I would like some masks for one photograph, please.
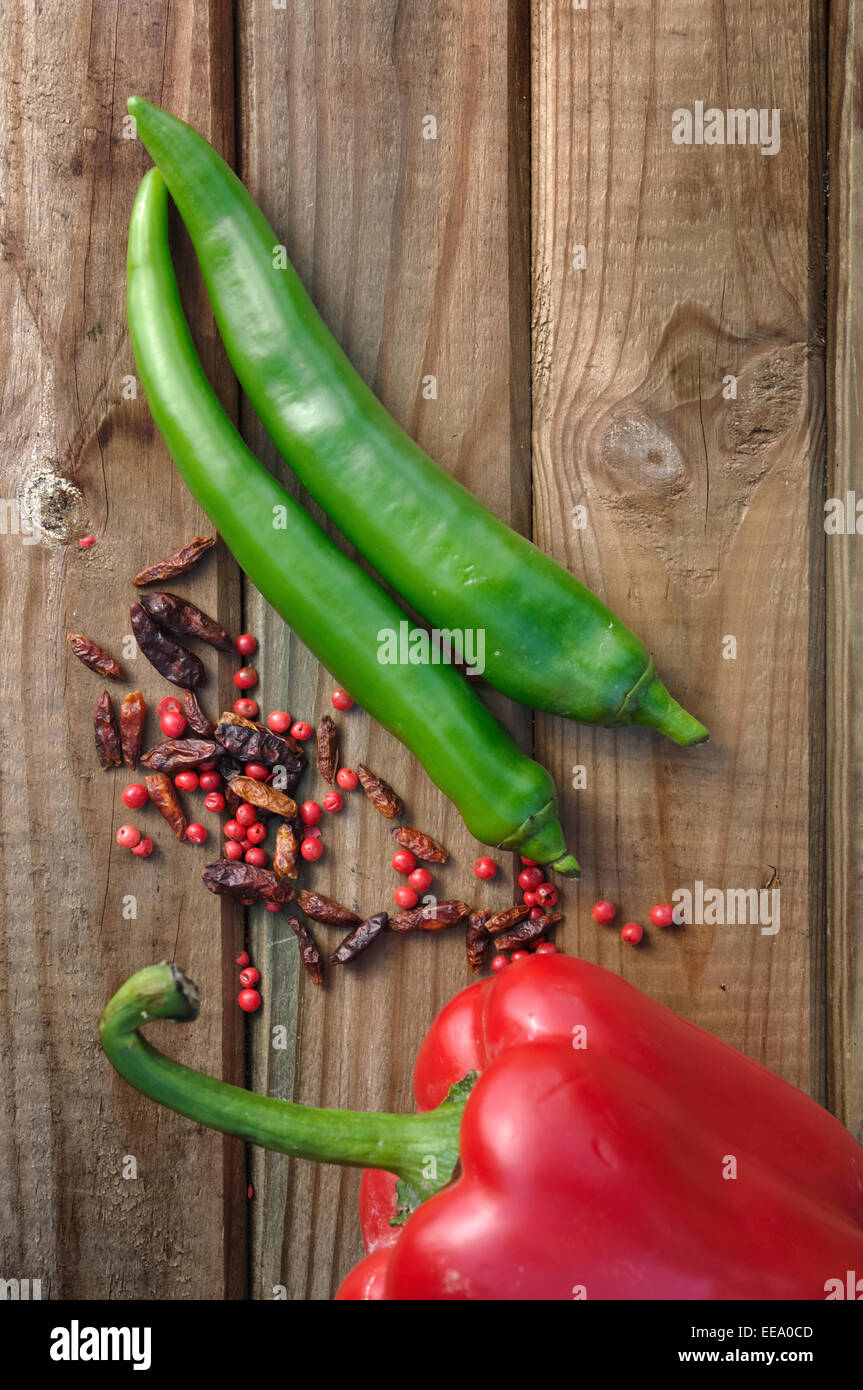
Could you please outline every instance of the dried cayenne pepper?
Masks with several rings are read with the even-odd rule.
[[[175,635],[196,637],[220,651],[234,653],[234,644],[227,632],[213,619],[191,602],[177,595],[163,592],[141,595],[140,602],[152,619],[161,627]]]
[[[330,785],[334,784],[339,763],[339,738],[337,726],[329,715],[325,715],[321,720],[316,731],[317,753],[317,763],[319,775]]]
[[[142,742],[147,706],[141,691],[135,691],[126,696],[121,705],[119,721],[123,758],[126,766],[132,770],[136,769]]]
[[[141,571],[132,581],[134,586],[139,587],[155,582],[159,582],[176,577],[191,570],[203,555],[215,545],[215,537],[195,537],[190,543],[184,546],[168,558]]]
[[[561,913],[551,912],[539,918],[523,922],[510,931],[493,939],[496,951],[507,951],[528,945],[534,942],[563,918]]]
[[[305,915],[316,921],[327,925],[340,926],[358,926],[361,922],[361,917],[330,898],[302,889],[297,896],[297,903]]]
[[[153,621],[141,605],[137,603],[130,608],[130,620],[139,648],[157,671],[174,684],[185,688],[198,686],[206,680],[205,668],[197,657],[167,636]]]
[[[470,907],[462,901],[452,900],[437,903],[434,907],[417,908],[396,914],[389,918],[388,929],[400,933],[420,931],[437,931],[457,924],[470,914]]]
[[[218,860],[205,866],[202,876],[205,886],[212,892],[219,895],[225,895],[244,901],[259,901],[282,905],[292,900],[294,896],[293,890],[271,871],[239,861]]]
[[[407,826],[402,826],[391,831],[393,838],[403,847],[412,852],[417,859],[432,863],[446,863],[448,859],[448,851],[429,836],[418,830]]]
[[[529,915],[530,905],[521,903],[498,912],[488,918],[486,925],[486,931],[491,935],[509,929],[522,922]]]
[[[127,678],[121,664],[102,648],[83,634],[69,633],[66,639],[72,652],[85,666],[108,679],[123,681]]]
[[[261,762],[271,766],[280,766],[284,769],[286,786],[289,791],[293,790],[300,778],[305,762],[305,755],[300,744],[288,735],[278,735],[264,726],[245,719],[231,711],[225,711],[220,715],[214,736],[227,753],[241,762]]]
[[[373,774],[370,769],[362,764],[358,764],[357,773],[366,795],[378,811],[386,818],[393,819],[402,814],[403,808],[401,800],[390,786],[384,781]]]
[[[202,737],[212,739],[215,733],[216,726],[203,712],[193,690],[186,690],[182,702],[183,713],[189,727]]]
[[[101,766],[103,770],[113,766],[120,766],[122,762],[121,740],[115,719],[110,697],[107,690],[103,690],[96,704],[94,716],[94,727],[95,743]]]
[[[296,879],[298,875],[297,864],[300,843],[293,826],[285,820],[277,829],[273,860],[273,870],[281,878]]]
[[[385,912],[380,912],[360,923],[340,944],[330,958],[332,964],[346,964],[356,959],[386,928],[389,915]]]
[[[323,972],[322,961],[319,949],[308,927],[292,915],[289,915],[289,922],[297,937],[299,946],[301,961],[313,984],[320,986],[323,981]]]
[[[177,839],[182,841],[186,837],[187,821],[171,778],[164,771],[146,774],[145,782],[150,799],[171,827]]]
[[[284,793],[277,790],[267,783],[245,776],[238,776],[231,779],[229,786],[230,793],[240,801],[245,801],[259,808],[289,820],[294,819],[298,813],[295,801]]]
[[[201,763],[212,760],[218,750],[215,741],[201,738],[168,739],[150,749],[140,760],[152,772],[162,771],[172,773],[182,770],[198,767]]]
[[[482,968],[485,962],[488,951],[492,943],[492,939],[487,929],[486,924],[492,915],[492,909],[485,908],[473,912],[469,918],[466,937],[466,953],[469,966],[475,972]]]

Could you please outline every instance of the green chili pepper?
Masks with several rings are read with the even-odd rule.
[[[227,352],[245,392],[289,466],[338,527],[404,599],[437,628],[484,631],[486,678],[503,693],[525,704],[592,724],[645,724],[686,745],[705,741],[708,731],[669,696],[643,643],[584,585],[488,511],[454,479],[438,468],[393,420],[359,376],[322,321],[261,210],[217,152],[188,125],[135,96],[126,103],[142,140],[162,173],[194,245]]]
[[[378,659],[380,630],[398,629],[406,614],[373,578],[348,559],[250,452],[219,403],[203,371],[183,313],[169,248],[167,191],[158,170],[151,170],[142,181],[132,214],[128,247],[127,310],[133,350],[151,413],[190,492],[212,520],[245,573],[318,658],[359,703],[416,755],[436,784],[456,804],[472,834],[486,843],[519,851],[566,874],[578,874],[577,862],[567,853],[557,816],[553,783],[547,771],[524,754],[451,664],[384,666]]]

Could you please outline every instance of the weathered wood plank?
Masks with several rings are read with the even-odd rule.
[[[815,316],[823,254],[819,196],[823,167],[818,138],[823,69],[822,9],[799,0],[778,13],[768,4],[612,6],[533,5],[534,538],[595,588],[647,641],[671,690],[712,728],[711,744],[687,752],[642,731],[593,731],[537,720],[538,752],[563,783],[574,764],[587,767],[588,787],[570,797],[573,839],[584,867],[579,921],[566,932],[567,946],[618,970],[667,1004],[820,1095],[823,977],[817,967],[824,929],[820,912],[809,923],[809,900],[823,849],[820,808],[810,815],[810,789],[818,796],[818,765],[808,759],[822,732],[817,694],[820,652],[807,656],[822,599],[819,549],[810,556],[810,471],[822,468],[822,370],[809,362],[822,328]],[[623,918],[646,922],[650,906],[699,881],[722,890],[762,888],[775,872],[781,887],[781,929],[763,936],[758,925],[701,925],[650,936],[636,953],[590,921],[588,906],[600,893],[619,902]],[[704,106],[780,109],[781,150],[673,143],[673,112]],[[576,505],[587,508],[587,529],[574,529],[570,514]],[[722,658],[729,636],[737,641],[737,659]],[[736,377],[736,399],[722,394],[730,375]],[[585,247],[584,269],[573,268],[577,247]]]
[[[240,9],[241,174],[266,209],[326,319],[376,392],[429,452],[517,526],[529,529],[528,431],[527,116],[524,6],[494,4],[401,6],[393,0],[367,7],[305,0],[283,13],[245,3]],[[411,1108],[410,1074],[413,1055],[436,1010],[467,979],[462,933],[436,939],[385,940],[357,969],[334,972],[322,991],[297,980],[296,954],[284,918],[267,916],[253,931],[267,1002],[253,1034],[254,1087],[312,1103],[373,1108]],[[358,1177],[256,1152],[252,1295],[265,1298],[282,1285],[290,1298],[327,1298],[361,1252],[356,1207]],[[470,870],[479,849],[412,759],[358,709],[339,717],[347,765],[364,760],[403,793],[409,818],[446,842],[453,856],[432,886],[441,895],[498,901],[507,887],[479,887]],[[308,882],[366,912],[391,905],[395,880],[387,825],[356,791],[342,814],[324,824],[327,854],[306,876]],[[328,708],[332,683],[252,592],[247,592],[247,621],[263,641],[260,663],[266,707],[283,706],[314,723]],[[243,424],[255,450],[289,480],[254,421],[246,415]],[[280,1052],[270,1047],[270,1027],[284,1023],[292,1045]],[[524,712],[508,710],[508,723],[527,737],[529,723]],[[428,374],[437,378],[437,399],[424,399],[421,385]],[[315,799],[327,788],[312,773],[303,784]],[[320,926],[318,940],[332,950],[340,935]],[[423,139],[425,117],[437,120],[437,139]]]
[[[110,994],[133,971],[164,957],[179,959],[203,988],[204,1016],[192,1030],[152,1030],[178,1057],[237,1079],[242,1053],[233,1000],[222,1024],[222,942],[230,946],[235,925],[197,881],[207,851],[176,844],[154,809],[132,815],[120,800],[127,772],[100,772],[93,749],[92,712],[102,683],[65,652],[66,630],[86,632],[119,655],[137,570],[201,530],[206,524],[177,479],[143,402],[123,399],[124,379],[135,376],[124,305],[126,227],[137,183],[148,162],[140,144],[123,138],[124,97],[133,90],[172,106],[229,151],[233,116],[223,66],[232,49],[228,7],[174,7],[148,2],[133,8],[71,4],[50,19],[24,6],[4,29],[2,110],[3,256],[3,498],[40,496],[47,539],[33,546],[4,534],[2,804],[4,834],[4,1117],[0,1132],[0,1267],[5,1275],[42,1279],[42,1298],[217,1298],[240,1295],[245,1283],[242,1149],[152,1106],[114,1075],[97,1046],[97,1019]],[[219,552],[177,586],[234,627],[238,614],[238,587],[232,563]],[[141,658],[125,661],[131,679],[115,695],[140,686],[151,705],[173,690]],[[114,844],[115,828],[132,819],[158,843],[153,860],[138,860]],[[137,1179],[123,1176],[127,1154],[137,1159]],[[123,916],[128,894],[137,900],[137,916]],[[89,552],[76,543],[89,532],[97,538]],[[204,355],[214,365],[212,329]],[[147,725],[153,742],[159,728],[152,714]],[[203,305],[198,293],[192,303],[199,323]]]
[[[827,811],[829,967],[829,1101],[841,1120],[863,1141],[863,1039],[860,1034],[863,1005],[863,961],[859,925],[863,891],[860,845],[863,840],[863,696],[861,692],[863,641],[854,614],[858,611],[863,573],[860,537],[846,527],[828,535],[827,722],[828,766]],[[863,477],[859,457],[860,419],[860,365],[863,360],[861,293],[863,286],[863,203],[861,199],[863,156],[860,122],[863,61],[863,19],[859,4],[843,2],[832,8],[830,136],[830,276],[828,306],[828,436],[830,441],[827,496],[845,503],[849,492],[863,498]]]

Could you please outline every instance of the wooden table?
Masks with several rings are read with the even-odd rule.
[[[824,5],[620,0],[426,1],[69,4],[20,7],[4,31],[2,129],[3,498],[41,499],[44,542],[3,534],[4,1119],[0,1129],[0,1275],[43,1279],[43,1297],[327,1299],[360,1252],[356,1175],[244,1149],[149,1104],[113,1075],[96,1044],[97,1017],[111,992],[137,967],[175,957],[202,986],[202,1018],[187,1030],[153,1028],[153,1037],[182,1059],[282,1097],[350,1107],[410,1107],[410,1061],[437,1008],[466,981],[462,936],[391,941],[317,991],[303,975],[284,918],[253,910],[248,927],[266,1003],[247,1021],[234,1002],[243,917],[203,891],[198,871],[209,856],[158,831],[158,854],[141,862],[114,845],[125,775],[97,770],[89,728],[98,683],[63,648],[67,630],[85,631],[115,650],[129,631],[130,575],[207,526],[176,477],[137,385],[124,312],[124,237],[135,188],[149,161],[124,116],[124,97],[136,91],[191,121],[229,158],[273,222],[328,323],[385,404],[426,449],[497,512],[588,581],[650,644],[670,688],[712,728],[708,746],[683,751],[647,732],[584,729],[493,701],[515,733],[554,772],[584,878],[565,890],[560,945],[612,969],[811,1092],[859,1133],[862,1108],[859,941],[863,641],[853,625],[863,574],[859,539],[824,533],[824,502],[856,487],[860,316],[860,5],[834,0],[829,69]],[[258,636],[261,704],[316,721],[334,684],[218,549],[181,587],[205,608]],[[348,764],[366,761],[402,791],[410,816],[453,850],[436,887],[479,903],[509,901],[511,863],[490,886],[472,878],[477,846],[407,753],[357,709],[340,718]],[[602,894],[643,923],[652,904],[697,881],[719,889],[781,887],[781,930],[707,924],[648,936],[637,950],[591,921],[589,906]],[[307,882],[369,912],[391,899],[390,840],[372,810],[356,798],[327,828],[327,853]],[[673,143],[674,113],[697,104],[781,111],[781,149]],[[227,368],[188,249],[177,234],[182,287],[206,365],[253,449],[293,487]],[[127,665],[153,704],[170,690],[140,658]],[[222,658],[207,707],[233,700],[232,659]]]

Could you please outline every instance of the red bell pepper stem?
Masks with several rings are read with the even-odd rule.
[[[465,1098],[447,1100],[435,1110],[422,1114],[369,1113],[309,1107],[250,1092],[184,1066],[152,1047],[137,1030],[152,1019],[193,1020],[198,1012],[198,990],[176,965],[164,963],[141,970],[126,982],[108,1003],[100,1022],[100,1041],[111,1063],[133,1086],[154,1100],[199,1123],[275,1151],[303,1158],[364,1168],[378,1168],[398,1174],[423,1200],[448,1184],[458,1159],[458,1138]]]

